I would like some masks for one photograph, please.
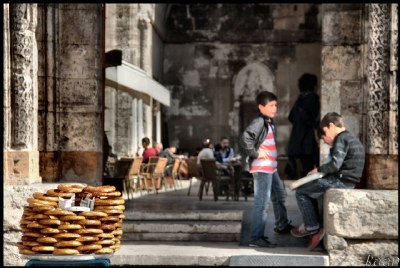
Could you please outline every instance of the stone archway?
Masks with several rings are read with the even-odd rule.
[[[233,91],[234,98],[233,103],[233,109],[230,113],[230,121],[232,137],[233,141],[236,141],[239,137],[244,128],[254,117],[257,113],[257,109],[255,106],[255,98],[258,93],[266,90],[276,94],[275,77],[271,70],[264,64],[260,62],[251,62],[244,67],[234,76],[233,81],[234,86]]]

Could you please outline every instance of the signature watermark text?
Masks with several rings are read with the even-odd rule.
[[[366,261],[365,265],[368,266],[398,266],[399,264],[399,257],[387,256],[389,257],[378,257],[372,256],[369,254]]]

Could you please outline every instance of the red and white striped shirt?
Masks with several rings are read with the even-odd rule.
[[[270,173],[274,173],[277,169],[277,150],[274,137],[273,130],[273,129],[269,123],[268,124],[268,133],[265,139],[259,148],[259,152],[263,151],[267,151],[269,155],[265,158],[258,158],[254,160],[251,164],[250,174],[251,173],[257,172]]]

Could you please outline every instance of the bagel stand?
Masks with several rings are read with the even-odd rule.
[[[113,254],[93,254],[65,255],[42,254],[30,255],[25,255],[21,255],[26,259],[30,259],[24,266],[48,266],[46,267],[52,266],[54,267],[65,266],[111,266],[111,262],[110,259]]]
[[[77,261],[71,260],[67,261],[51,260],[42,260],[32,259],[27,262],[25,266],[41,266],[39,267],[48,266],[56,267],[63,266],[111,266],[111,264],[110,259],[103,259],[83,260]]]

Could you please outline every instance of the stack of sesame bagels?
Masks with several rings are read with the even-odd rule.
[[[24,212],[20,222],[20,226],[22,231],[22,236],[21,240],[17,245],[21,254],[53,254],[62,255],[85,254],[110,254],[120,249],[120,242],[122,234],[122,224],[124,217],[124,200],[114,186],[107,185],[94,187],[69,184],[60,184],[57,188],[48,190],[47,193],[34,192],[33,197],[27,199],[28,205],[24,207]],[[95,199],[94,211],[86,211],[82,212],[65,210],[58,207],[58,200],[60,196],[66,199],[70,198],[75,192],[76,204],[78,207],[80,200],[88,196]]]

